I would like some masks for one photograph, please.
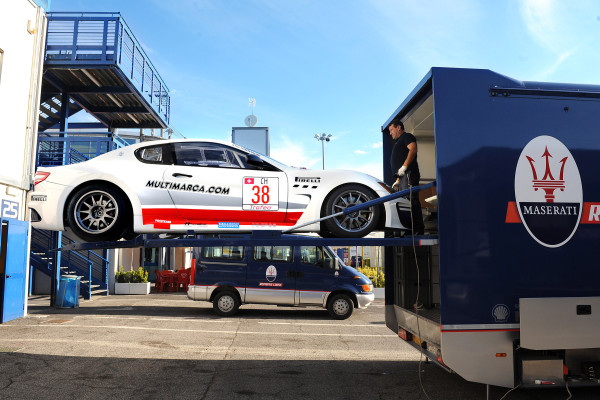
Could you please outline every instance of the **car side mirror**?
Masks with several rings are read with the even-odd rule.
[[[246,158],[246,162],[250,165],[260,167],[264,167],[265,163],[261,158],[253,154],[248,154]]]

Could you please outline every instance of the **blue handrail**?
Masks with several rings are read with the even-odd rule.
[[[54,166],[66,164],[71,164],[87,160],[116,149],[124,147],[130,144],[114,133],[82,132],[70,132],[58,132],[48,133],[44,136],[39,137],[39,148],[37,165],[48,166]]]

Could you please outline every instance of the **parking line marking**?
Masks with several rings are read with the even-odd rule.
[[[88,318],[93,319],[105,319],[128,320],[151,321],[178,321],[206,323],[238,323],[238,320],[224,319],[202,319],[195,317],[170,317],[156,318],[139,316],[141,317],[132,317],[113,315],[115,316],[89,315],[75,315],[76,319]],[[363,324],[323,323],[284,322],[261,321],[257,321],[258,324],[269,325],[311,326],[334,327],[372,327],[385,328],[386,326],[382,324],[378,325],[370,324]],[[45,318],[53,317],[53,314],[41,315],[43,314],[37,314],[37,316]],[[254,322],[256,321],[251,319],[244,321],[248,322]]]
[[[67,325],[0,325],[0,329],[14,327],[18,328],[23,327],[33,328],[40,327],[44,329],[55,328],[66,328],[71,329],[75,328],[92,329],[98,329],[102,330],[109,329],[140,330],[171,332],[209,333],[216,334],[226,334],[237,335],[241,334],[256,335],[274,335],[315,336],[360,337],[396,337],[396,334],[353,334],[331,333],[314,333],[292,332],[270,332],[248,331],[230,331],[208,330],[184,329],[145,327],[115,326],[74,325],[71,324]]]
[[[351,328],[358,327],[386,327],[383,325],[359,324],[345,324],[323,323],[312,323],[290,322],[263,322],[259,321],[258,324],[273,325],[281,325],[304,326],[321,326],[326,327],[324,326],[333,327],[353,327]]]

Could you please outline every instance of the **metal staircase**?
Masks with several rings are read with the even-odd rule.
[[[109,262],[107,258],[89,250],[79,250],[75,251],[63,251],[60,260],[60,275],[74,275],[81,276],[80,285],[81,295],[85,298],[90,299],[93,294],[108,294],[108,278]],[[57,258],[56,252],[52,251],[58,238],[57,232],[36,229],[32,229],[30,262],[31,267],[37,269],[52,278],[53,268]],[[61,246],[72,245],[76,242],[63,235],[62,238]]]
[[[59,96],[56,96],[52,94],[47,94],[45,97],[43,93],[42,101],[39,108],[38,131],[41,132],[56,126],[60,123],[61,117],[61,109],[62,103]],[[81,106],[72,100],[69,101],[68,115],[73,115],[83,109]]]
[[[114,133],[115,129],[168,128],[171,108],[169,90],[140,44],[120,14],[103,12],[99,13],[47,13],[48,24],[38,128],[38,145],[37,166],[58,166],[81,162],[130,144]],[[94,293],[108,293],[108,269],[107,250],[102,256],[90,251],[62,251],[58,253],[50,251],[73,242],[63,234],[55,232],[32,230],[31,265],[51,277],[56,276],[55,264],[60,260],[60,275],[73,274],[81,276],[80,285],[81,293],[88,298]],[[107,131],[97,132],[98,124],[84,124],[89,131],[76,131],[69,129],[69,118],[80,110],[84,110],[96,119]],[[58,289],[53,282],[52,290]]]

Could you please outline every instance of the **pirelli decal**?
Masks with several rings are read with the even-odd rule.
[[[174,182],[149,180],[146,185],[146,187],[154,188],[158,189],[175,190],[191,192],[204,193],[214,194],[229,195],[230,191],[230,187],[212,186],[205,187],[207,186],[196,184],[189,184]]]

